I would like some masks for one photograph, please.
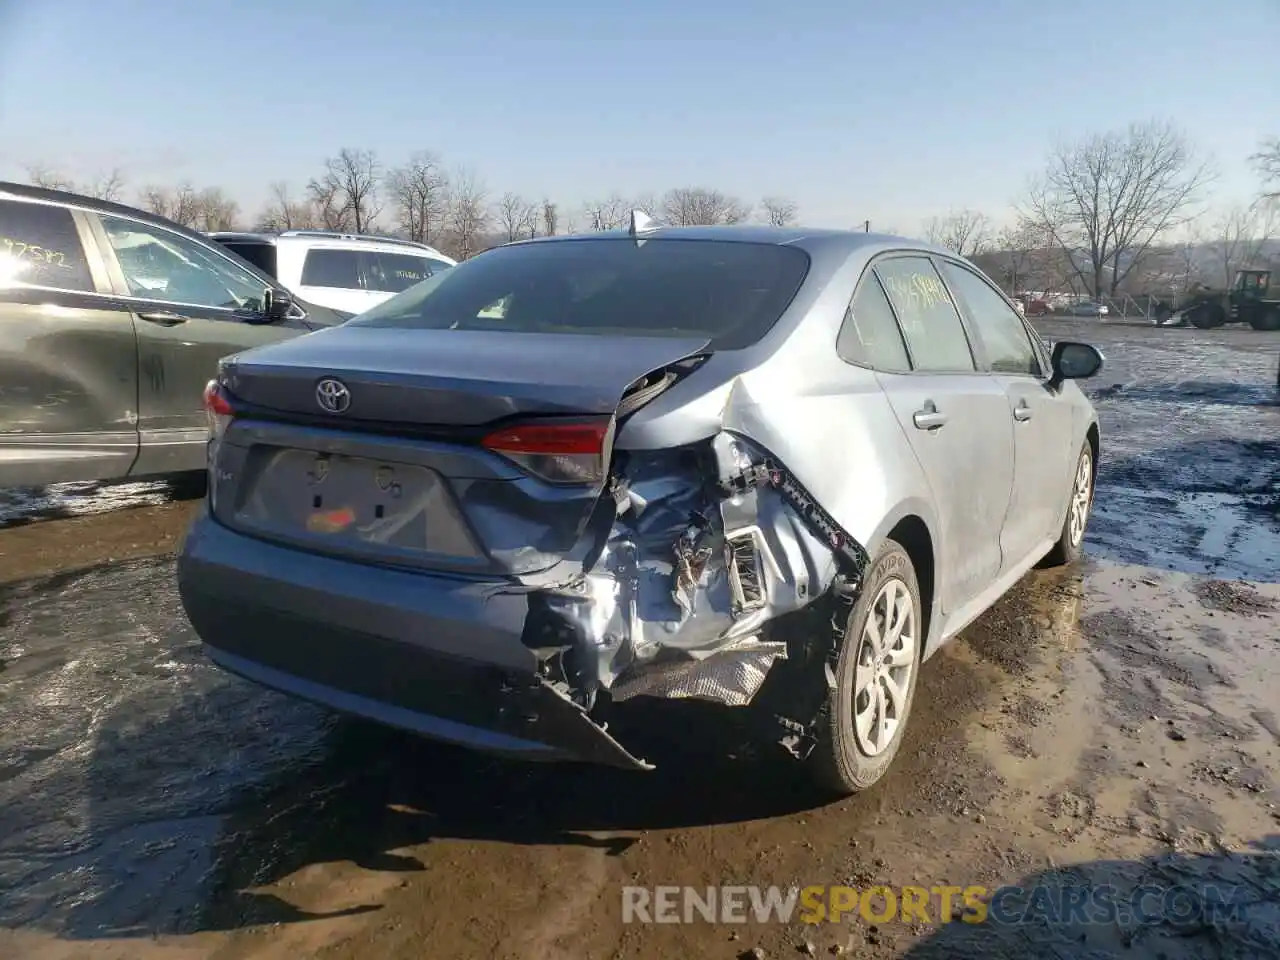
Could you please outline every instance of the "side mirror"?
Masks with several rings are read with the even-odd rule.
[[[295,304],[292,295],[284,290],[270,287],[265,290],[263,300],[263,313],[268,322],[277,322],[286,319]]]
[[[1052,388],[1056,388],[1067,380],[1091,378],[1102,370],[1104,363],[1104,358],[1100,351],[1089,344],[1065,341],[1055,343],[1052,348],[1051,359],[1052,375],[1048,385]]]

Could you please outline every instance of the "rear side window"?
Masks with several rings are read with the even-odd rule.
[[[306,286],[345,289],[361,289],[359,274],[359,255],[357,251],[334,249],[313,249],[307,252],[304,262],[300,284]]]
[[[67,208],[42,204],[0,200],[0,287],[32,285],[75,291],[89,292],[94,289],[92,277],[72,214]]]
[[[381,292],[399,293],[428,278],[438,271],[450,267],[445,262],[429,258],[404,254],[371,251],[364,253],[366,289]]]
[[[261,270],[269,276],[274,278],[278,278],[276,250],[274,244],[228,241],[218,241],[227,249],[236,254]]]
[[[1023,323],[1016,311],[984,280],[973,272],[956,264],[944,261],[943,270],[950,285],[964,305],[989,362],[990,370],[995,373],[1041,375],[1039,361]]]
[[[496,248],[448,269],[360,316],[353,324],[386,327],[708,338],[713,349],[739,349],[755,343],[773,327],[804,281],[809,267],[808,255],[796,247],[731,241],[651,238],[638,244],[629,238],[611,237],[521,244]]]
[[[943,372],[962,372],[976,370],[974,360],[962,322],[948,291],[932,262],[927,257],[896,257],[877,264],[875,271],[881,280],[899,321],[910,352],[913,368],[918,371]]]
[[[889,301],[879,280],[872,271],[864,278],[847,311],[837,342],[837,351],[843,359],[887,372],[909,372],[910,363],[901,332]]]

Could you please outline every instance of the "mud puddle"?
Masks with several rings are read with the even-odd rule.
[[[1076,930],[884,924],[623,925],[623,885],[994,885],[1016,882],[1134,884],[1164,871],[1186,885],[1231,868],[1272,898],[1266,854],[1230,857],[1280,830],[1277,783],[1280,589],[1094,562],[1081,572],[1035,573],[926,668],[908,743],[887,780],[866,795],[832,804],[810,791],[788,763],[742,750],[733,725],[716,709],[639,712],[624,734],[650,740],[661,767],[650,776],[574,767],[523,767],[486,760],[341,720],[221,676],[204,665],[190,635],[174,627],[168,560],[90,572],[62,585],[60,598],[18,606],[25,649],[10,649],[0,728],[11,732],[0,755],[0,925],[21,957],[419,957],[428,943],[450,957],[734,956],[757,947],[772,958],[806,950],[886,957],[939,947],[949,956],[1010,955],[1051,941],[1061,957],[1085,957]],[[1168,956],[1209,956],[1205,941],[1171,929]],[[59,627],[91,615],[98,626],[93,647],[67,641]],[[1117,946],[1090,927],[1091,949]],[[122,605],[120,592],[148,599]]]

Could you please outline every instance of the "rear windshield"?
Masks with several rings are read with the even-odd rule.
[[[248,241],[217,240],[221,245],[255,266],[272,278],[277,278],[276,248],[273,244]]]
[[[355,326],[648,336],[707,337],[714,349],[738,349],[755,343],[775,324],[805,279],[809,265],[807,253],[794,247],[743,242],[675,239],[594,238],[513,245],[492,250],[437,274],[354,319]]]

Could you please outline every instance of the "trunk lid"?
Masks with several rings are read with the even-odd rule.
[[[225,383],[235,396],[253,407],[310,417],[325,416],[334,420],[429,426],[477,426],[510,417],[534,415],[613,414],[628,386],[651,372],[705,350],[708,340],[699,337],[663,338],[563,334],[373,328],[346,325],[240,354],[224,364]],[[317,383],[328,378],[339,380],[348,391],[349,405],[337,415],[323,408],[318,400]]]
[[[614,506],[601,503],[600,485],[552,483],[478,441],[495,426],[549,418],[611,417],[625,400],[632,409],[660,393],[651,375],[706,350],[705,339],[381,329],[348,325],[246,352],[224,362],[222,380],[234,398],[236,414],[214,447],[210,494],[215,515],[224,523],[260,537],[355,560],[485,576],[529,575],[581,555],[591,541],[587,529],[612,522]],[[348,392],[349,406],[336,413],[322,407],[318,385],[325,380],[339,380]]]

